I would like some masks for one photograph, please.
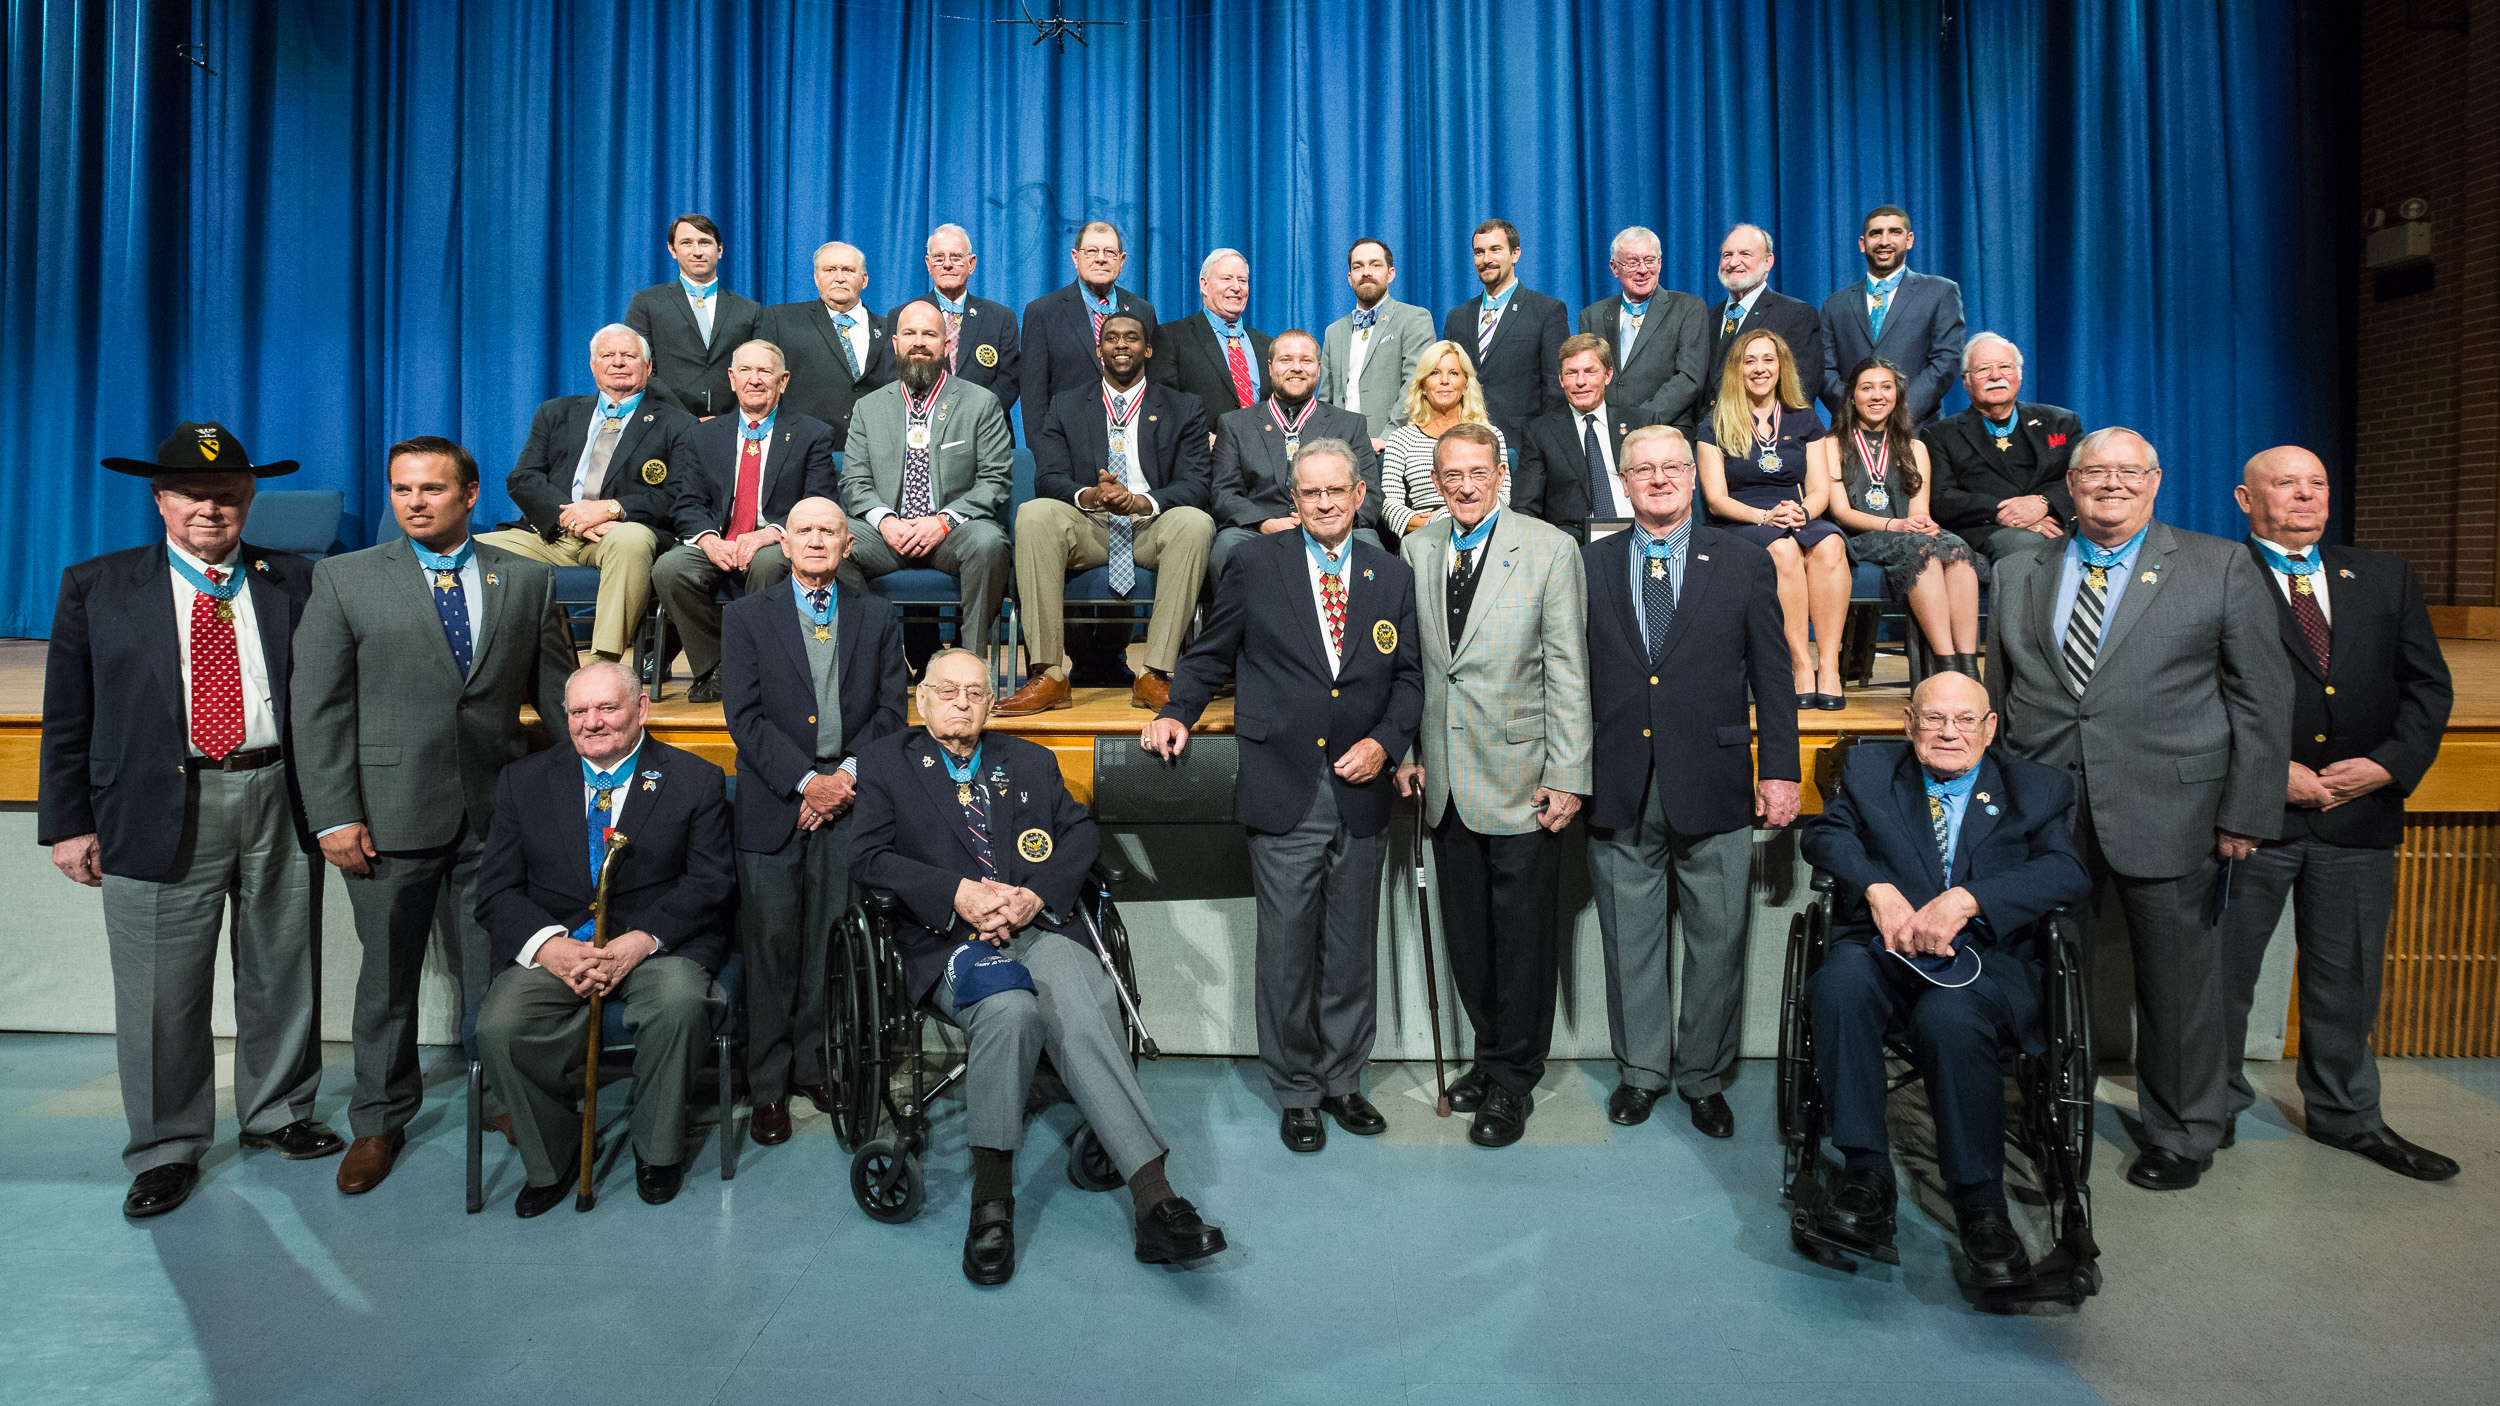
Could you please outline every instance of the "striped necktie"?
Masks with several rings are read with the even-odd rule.
[[[2063,639],[2062,662],[2066,685],[2070,693],[2079,698],[2083,695],[2096,665],[2104,621],[2107,576],[2105,567],[2087,564],[2083,568]]]

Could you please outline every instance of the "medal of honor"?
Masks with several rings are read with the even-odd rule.
[[[435,573],[434,584],[437,590],[448,592],[456,587],[457,581],[456,574],[450,571],[439,571]]]
[[[957,798],[960,805],[970,805],[972,798],[970,783],[957,783]]]
[[[2293,588],[2299,595],[2308,596],[2314,594],[2308,576],[2304,574],[2293,578]]]
[[[1653,557],[1649,562],[1649,576],[1654,579],[1663,579],[1667,574],[1664,560]]]
[[[2095,565],[2087,568],[2087,577],[2092,588],[2097,591],[2106,590],[2107,580],[2106,572],[2103,567]]]
[[[213,617],[219,624],[231,624],[235,618],[235,611],[231,600],[219,600],[213,608]]]
[[[1994,447],[2001,452],[2008,451],[2010,447],[2010,437],[2000,436],[1994,439]]]
[[[829,642],[831,638],[831,632],[828,625],[816,625],[813,630],[813,638],[819,642]]]
[[[602,813],[612,810],[612,796],[609,791],[601,790],[598,795],[595,804],[595,808]]]
[[[922,450],[928,448],[930,436],[927,426],[915,424],[908,429],[906,438],[907,446],[914,450]]]

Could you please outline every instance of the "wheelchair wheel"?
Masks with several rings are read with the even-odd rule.
[[[914,1218],[925,1200],[925,1180],[920,1162],[891,1139],[879,1139],[865,1144],[853,1157],[850,1175],[852,1194],[862,1210],[873,1219],[886,1224],[902,1224]]]
[[[1089,1124],[1080,1130],[1070,1146],[1067,1173],[1070,1183],[1079,1189],[1091,1192],[1107,1192],[1124,1184],[1125,1178]]]
[[[841,1048],[838,1060],[844,1071],[834,1116],[836,1136],[845,1149],[861,1149],[876,1133],[880,1097],[887,1075],[883,1052],[883,974],[878,968],[878,943],[867,916],[855,913],[844,923],[842,952],[836,954],[843,985],[840,1022]]]
[[[2054,1055],[2050,1071],[2051,1129],[2056,1145],[2052,1154],[2065,1158],[2074,1187],[2087,1186],[2094,1141],[2094,1096],[2097,1084],[2097,1063],[2093,1046],[2087,977],[2080,958],[2081,942],[2052,942],[2046,1013],[2049,1028],[2062,1036],[2062,1051]]]

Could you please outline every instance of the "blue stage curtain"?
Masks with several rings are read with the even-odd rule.
[[[1920,233],[1912,266],[1961,281],[1971,328],[2004,331],[2027,350],[2027,395],[2148,432],[2165,457],[2164,516],[2192,528],[2237,533],[2228,488],[2247,453],[2297,440],[2339,462],[2346,412],[2337,341],[2348,314],[2348,22],[2325,0],[2262,4],[1977,0],[1675,0],[1642,2],[1035,0],[1122,25],[1036,48],[1016,0],[841,5],[812,0],[558,0],[554,3],[15,0],[8,6],[0,440],[14,507],[0,527],[0,634],[43,635],[63,565],[155,534],[143,485],[96,468],[102,454],[144,455],[176,420],[222,418],[262,457],[303,459],[302,486],[345,489],[353,545],[383,510],[382,450],[406,434],[450,433],[485,465],[487,518],[510,513],[501,484],[540,398],[587,389],[586,339],[641,287],[669,278],[662,227],[677,210],[709,211],[726,231],[728,284],[770,302],[810,296],[809,252],[836,236],[865,249],[879,312],[922,287],[921,238],[941,220],[966,225],[982,258],[975,290],[1017,307],[1072,276],[1067,251],[1082,220],[1116,220],[1133,247],[1127,279],[1170,317],[1194,309],[1197,261],[1219,244],[1247,251],[1255,325],[1318,329],[1346,308],[1342,253],[1358,234],[1387,238],[1400,259],[1396,295],[1441,311],[1474,294],[1468,231],[1496,214],[1522,229],[1525,281],[1577,307],[1608,293],[1607,240],[1634,222],[1662,236],[1669,284],[1717,301],[1716,244],[1734,220],[1761,222],[1779,239],[1775,287],[1813,302],[1858,273],[1857,218],[1879,202],[1907,205]],[[198,40],[214,77],[176,55]]]

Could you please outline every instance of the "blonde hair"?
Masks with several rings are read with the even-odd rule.
[[[1425,389],[1426,380],[1436,372],[1446,355],[1458,356],[1464,381],[1458,412],[1460,422],[1491,425],[1472,356],[1460,343],[1441,339],[1427,345],[1419,357],[1405,397],[1405,409],[1408,421],[1419,428],[1433,416],[1434,409]]]
[[[1752,420],[1748,395],[1740,369],[1746,352],[1757,341],[1767,340],[1773,345],[1779,364],[1774,398],[1787,409],[1804,409],[1808,403],[1800,388],[1794,354],[1782,336],[1764,327],[1746,331],[1730,348],[1724,361],[1718,395],[1712,414],[1713,435],[1724,455],[1748,457],[1753,451]]]

